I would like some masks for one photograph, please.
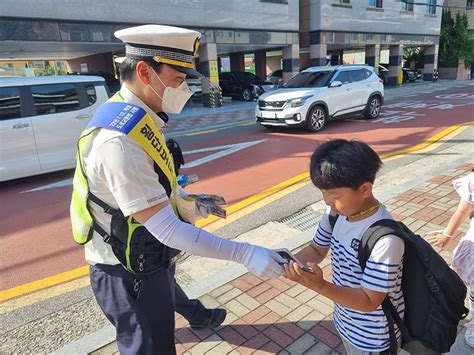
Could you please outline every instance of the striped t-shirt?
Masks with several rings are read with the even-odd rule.
[[[381,208],[373,215],[363,220],[351,222],[341,215],[338,219],[332,231],[328,216],[330,208],[328,208],[322,218],[313,241],[317,245],[324,248],[331,247],[332,278],[333,284],[345,287],[358,288],[362,287],[374,291],[388,293],[390,299],[400,315],[403,319],[405,306],[401,287],[402,273],[402,264],[404,249],[404,242],[397,236],[385,236],[377,242],[367,262],[364,273],[360,268],[358,260],[358,254],[356,250],[359,241],[366,230],[375,222],[382,219],[393,219],[385,208]],[[388,349],[390,344],[388,325],[380,305],[374,312],[365,312],[359,311],[335,304],[334,311],[335,326],[342,337],[358,349],[369,352],[378,352]],[[395,332],[400,337],[398,327]]]

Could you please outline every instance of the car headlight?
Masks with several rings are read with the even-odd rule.
[[[310,96],[306,96],[293,99],[287,101],[287,106],[292,107],[290,108],[300,107],[304,105],[307,99],[311,98],[314,95],[308,95]]]

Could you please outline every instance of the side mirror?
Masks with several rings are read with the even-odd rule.
[[[336,81],[338,80],[331,82],[329,87],[331,88],[334,87],[339,87],[343,85],[341,81]]]

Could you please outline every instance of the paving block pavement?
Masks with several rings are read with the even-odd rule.
[[[333,303],[322,295],[284,278],[272,279],[258,278],[248,273],[202,296],[201,300],[209,307],[225,307],[228,311],[228,316],[224,325],[214,331],[208,330],[192,331],[185,319],[178,315],[176,319],[176,346],[178,354],[300,354],[345,354],[344,347],[332,321]],[[386,201],[385,205],[395,218],[405,223],[422,236],[433,230],[444,228],[459,200],[451,184],[453,179],[467,174],[474,168],[474,164],[462,164],[455,169],[434,177]],[[467,221],[456,234],[454,239],[440,252],[449,262],[453,250],[462,235],[467,229]],[[452,354],[469,354],[469,349],[464,345],[461,333]],[[98,350],[93,354],[104,354],[117,353],[116,344],[110,344],[106,347]],[[330,266],[327,262],[324,271],[326,275],[330,275]],[[464,320],[458,329],[460,333],[463,329]]]

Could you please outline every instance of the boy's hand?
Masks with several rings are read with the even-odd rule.
[[[312,272],[305,271],[292,261],[290,263],[284,265],[284,276],[291,280],[292,280],[314,290],[318,290],[322,286],[324,282],[322,269],[317,265],[313,263],[307,263],[310,268],[311,268]]]

